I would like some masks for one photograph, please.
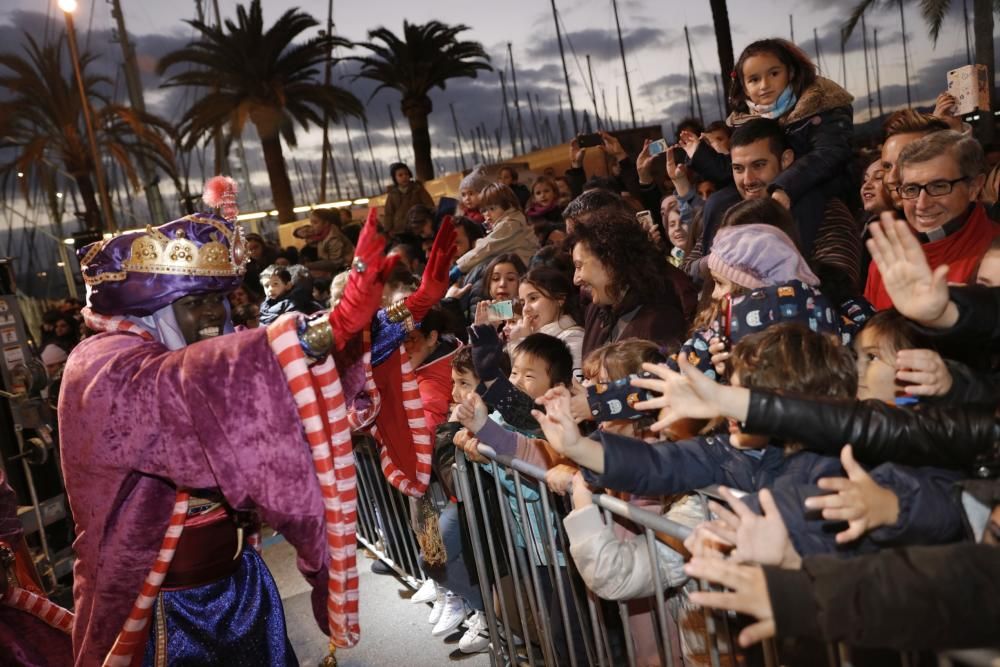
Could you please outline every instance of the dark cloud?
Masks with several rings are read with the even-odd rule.
[[[589,54],[596,60],[609,60],[620,57],[618,44],[614,30],[607,29],[586,29],[580,31],[564,33],[563,40],[567,58],[572,58],[573,50],[582,60],[585,54]],[[638,50],[648,47],[656,47],[665,45],[666,32],[660,28],[647,26],[623,31],[623,40],[629,50]],[[559,58],[559,49],[556,36],[553,34],[536,40],[534,45],[527,50],[531,57],[546,60]]]

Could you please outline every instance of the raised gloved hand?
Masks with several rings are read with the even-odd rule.
[[[456,249],[455,241],[457,236],[451,216],[444,216],[431,249],[419,288],[405,300],[405,304],[415,322],[421,321],[428,311],[444,297],[449,285],[449,272]]]
[[[339,304],[329,313],[329,319],[334,335],[334,343],[337,350],[343,350],[351,338],[369,326],[375,314],[381,305],[383,288],[389,274],[399,258],[395,255],[387,258],[384,253],[386,241],[384,237],[378,232],[377,209],[370,209],[368,217],[359,237],[348,280]]]

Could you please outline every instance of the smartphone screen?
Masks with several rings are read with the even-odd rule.
[[[511,320],[514,316],[514,306],[512,300],[506,300],[490,304],[488,308],[489,318],[489,322],[499,322]]]
[[[661,139],[650,143],[648,148],[648,152],[651,157],[658,155],[667,151],[668,147],[667,143],[665,139]]]

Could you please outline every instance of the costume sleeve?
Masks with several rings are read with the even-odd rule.
[[[773,184],[785,191],[794,204],[804,193],[840,175],[852,155],[851,142],[853,131],[853,112],[851,106],[841,106],[819,114],[803,122],[809,123],[808,129],[799,129],[808,133],[809,150],[802,155],[796,155],[794,162],[774,179]]]
[[[935,650],[995,646],[1000,622],[1000,550],[990,545],[957,544],[947,546],[894,549],[846,560],[830,556],[804,558],[802,570],[785,570],[774,567],[763,567],[778,635],[786,637],[807,637],[829,642],[843,641],[852,646],[889,648],[899,650]]]
[[[721,451],[722,445],[703,439],[697,439],[650,444],[640,440],[598,431],[596,435],[604,447],[604,473],[599,475],[583,468],[584,477],[593,485],[645,496],[657,496],[684,492],[722,482],[723,473]]]
[[[643,535],[632,536],[622,539],[616,536],[612,526],[605,523],[597,506],[592,505],[573,510],[563,521],[570,543],[570,550],[580,574],[588,588],[604,599],[621,600],[648,596],[655,593],[653,570],[646,539]],[[684,558],[659,540],[655,540],[656,563],[661,583],[666,587],[675,587],[687,580],[683,570]]]

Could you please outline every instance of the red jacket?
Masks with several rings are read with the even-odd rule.
[[[976,204],[964,225],[956,232],[943,239],[923,244],[923,249],[932,270],[946,263],[949,267],[948,282],[964,284],[970,281],[982,257],[990,245],[994,237],[1000,234],[1000,226],[989,218],[984,207],[980,204]],[[884,287],[878,266],[872,261],[869,270],[864,296],[876,310],[891,308],[893,304]]]

